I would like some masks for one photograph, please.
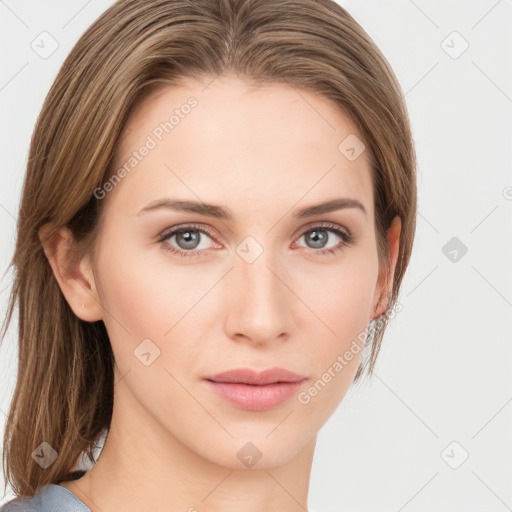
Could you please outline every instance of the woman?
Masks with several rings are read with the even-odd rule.
[[[84,34],[66,59],[45,101],[33,135],[19,216],[17,245],[12,263],[16,273],[4,336],[16,301],[19,305],[19,359],[18,378],[4,438],[4,473],[18,497],[0,510],[66,510],[110,512],[116,510],[307,510],[308,486],[317,433],[339,405],[350,386],[372,372],[387,323],[396,307],[400,286],[412,252],[416,211],[415,155],[407,112],[396,77],[371,39],[345,10],[330,0],[121,0],[108,9]],[[93,453],[102,434],[107,435],[98,460]],[[78,472],[84,453],[95,464]]]

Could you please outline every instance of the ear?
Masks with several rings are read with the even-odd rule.
[[[91,263],[88,256],[81,256],[76,248],[71,231],[65,227],[57,227],[52,223],[48,223],[41,227],[38,234],[44,249],[45,254],[52,268],[55,277],[69,305],[77,317],[85,321],[91,322],[103,319],[102,310],[97,292]]]
[[[394,219],[387,233],[387,240],[390,251],[389,271],[387,273],[386,270],[385,265],[381,265],[381,269],[379,274],[374,297],[374,312],[371,318],[372,320],[383,314],[386,310],[389,301],[389,297],[391,293],[396,264],[399,251],[399,242],[401,227],[401,219],[397,215]]]

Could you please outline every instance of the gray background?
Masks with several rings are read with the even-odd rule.
[[[376,42],[391,64],[404,90],[418,152],[419,215],[415,247],[401,295],[402,310],[390,324],[372,382],[358,389],[352,389],[320,433],[312,473],[309,504],[312,512],[349,511],[512,511],[512,375],[511,368],[512,286],[512,238],[511,234],[512,194],[511,152],[512,112],[512,0],[452,1],[395,0],[391,1],[346,0],[341,2]],[[81,34],[112,2],[104,0],[33,1],[0,0],[0,106],[1,110],[0,271],[5,272],[14,247],[17,210],[31,133],[45,96],[63,60]],[[0,421],[2,434],[16,375],[16,316],[0,351]],[[44,30],[59,44],[54,54],[40,56],[30,45],[40,42]],[[7,272],[0,283],[0,305],[4,317],[12,276]],[[13,495],[8,492],[2,503]]]

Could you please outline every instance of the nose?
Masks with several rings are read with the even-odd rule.
[[[283,341],[289,337],[293,327],[293,309],[296,305],[297,300],[291,291],[287,282],[290,278],[284,267],[277,265],[269,250],[264,252],[255,261],[249,263],[242,258],[236,257],[234,267],[230,273],[225,291],[231,295],[229,303],[225,327],[230,338],[240,341],[244,340],[261,345],[273,344]]]

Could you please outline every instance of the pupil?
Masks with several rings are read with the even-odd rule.
[[[324,246],[326,241],[326,236],[325,231],[319,230],[314,230],[310,232],[309,239],[312,240],[313,244],[320,244],[313,247],[316,248],[320,248]]]
[[[189,230],[181,233],[177,234],[177,238],[178,244],[182,239],[184,242],[184,248],[188,249],[195,248],[197,244],[199,238],[197,233]]]

